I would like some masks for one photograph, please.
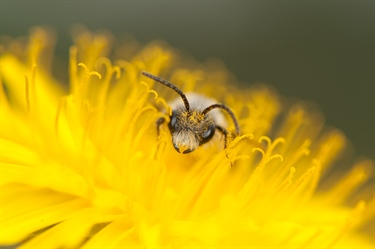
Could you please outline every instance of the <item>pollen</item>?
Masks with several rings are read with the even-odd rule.
[[[368,159],[349,160],[342,156],[350,147],[344,134],[337,129],[325,127],[321,113],[302,102],[287,106],[276,91],[265,85],[259,85],[241,89],[228,80],[230,73],[220,64],[206,66],[178,56],[173,49],[159,42],[153,42],[132,53],[132,44],[118,42],[121,49],[111,49],[111,37],[105,33],[95,33],[82,28],[76,32],[69,53],[69,90],[50,72],[54,36],[42,28],[34,28],[26,44],[15,38],[1,45],[5,49],[1,55],[0,128],[0,247],[41,248],[298,248],[373,248],[373,236],[375,201],[371,179],[375,163]],[[171,135],[165,128],[157,136],[156,121],[162,116],[170,123],[171,108],[167,104],[175,97],[142,76],[142,70],[157,75],[168,75],[182,90],[195,92],[220,101],[229,106],[237,116],[241,134],[229,140],[225,151],[214,147],[200,148],[189,154],[175,153]],[[190,123],[199,124],[204,117],[199,111],[191,110],[182,114]],[[228,132],[238,129],[228,120]],[[24,52],[14,51],[15,47],[22,48]]]
[[[193,124],[198,124],[204,120],[204,115],[198,111],[195,110],[191,111],[188,115],[188,121]]]

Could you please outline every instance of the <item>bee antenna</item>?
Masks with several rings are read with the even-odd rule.
[[[237,135],[241,134],[240,133],[240,128],[237,120],[235,116],[235,115],[230,108],[223,104],[213,104],[204,109],[202,113],[204,115],[208,113],[210,111],[216,108],[220,108],[224,110],[229,114],[232,119],[235,126]]]
[[[171,83],[159,77],[153,75],[147,72],[143,71],[142,74],[143,75],[148,77],[168,87],[172,89],[179,94],[182,99],[183,102],[187,111],[191,110],[190,109],[190,105],[186,97],[186,96],[178,87]]]

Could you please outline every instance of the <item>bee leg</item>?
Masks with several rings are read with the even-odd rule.
[[[158,119],[155,123],[157,130],[157,138],[159,141],[160,137],[160,126],[165,122],[165,118],[163,117],[162,117]],[[159,160],[158,157],[159,152],[162,145],[162,143],[158,143],[157,148],[157,149],[154,155],[154,159]]]
[[[230,161],[231,167],[233,167],[233,163],[230,159],[228,153],[227,146],[228,148],[228,139],[229,133],[225,128],[218,126],[216,126],[216,129],[221,132],[224,136],[224,147],[226,158]]]
[[[157,132],[157,137],[161,136],[160,135],[160,126],[165,122],[165,118],[163,117],[159,118],[156,122]]]

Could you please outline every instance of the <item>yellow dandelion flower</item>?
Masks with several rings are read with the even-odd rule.
[[[337,130],[324,128],[322,115],[301,103],[292,104],[288,107],[274,91],[262,85],[241,91],[229,83],[230,77],[227,71],[216,63],[198,64],[186,63],[171,49],[159,42],[152,43],[140,50],[131,44],[118,45],[112,62],[109,58],[111,39],[108,34],[94,34],[82,29],[75,36],[75,43],[70,50],[69,75],[69,90],[64,89],[51,74],[52,34],[41,28],[35,28],[25,45],[21,40],[4,39],[1,46],[1,168],[0,245],[16,245],[20,248],[296,248],[374,248],[371,232],[374,215],[374,198],[371,185],[366,183],[374,163],[368,160],[357,161],[351,170],[343,168],[349,159],[342,157],[346,141],[344,135]],[[169,118],[171,101],[179,96],[170,89],[142,75],[143,70],[170,80],[185,92],[196,92],[218,100],[229,106],[239,120],[241,135],[231,136],[225,150],[222,136],[189,154],[178,154],[173,147],[167,124],[162,124],[158,138],[155,122],[161,117]],[[235,134],[235,126],[225,112],[229,133]]]

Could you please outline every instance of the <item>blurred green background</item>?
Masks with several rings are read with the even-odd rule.
[[[133,35],[141,42],[146,42],[156,39],[161,39],[201,61],[214,57],[221,59],[240,82],[254,83],[261,82],[271,85],[281,94],[287,97],[315,101],[325,115],[327,124],[338,128],[345,132],[356,148],[356,154],[374,159],[375,117],[374,113],[375,37],[375,8],[374,1],[290,1],[286,2],[262,1],[209,1],[163,1],[121,1],[14,1],[0,0],[1,34],[16,36],[27,34],[30,27],[37,25],[49,25],[57,31],[58,36],[57,53],[67,59],[68,48],[71,43],[70,30],[73,24],[83,24],[92,30],[107,29],[114,33],[127,32]]]

